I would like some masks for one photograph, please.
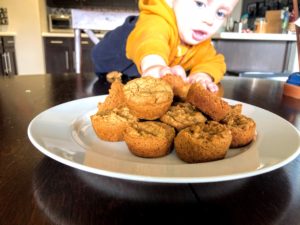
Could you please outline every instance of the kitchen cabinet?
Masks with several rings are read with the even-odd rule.
[[[75,58],[74,37],[45,37],[44,40],[45,52],[46,72],[55,74],[60,73],[75,73]],[[94,44],[87,38],[82,38],[81,42],[82,56],[82,72],[93,72],[94,70],[92,61],[91,56],[91,50]]]
[[[137,9],[138,1],[136,0],[47,0],[47,2],[46,2],[48,7],[63,8],[72,8],[91,7],[107,7],[114,8],[112,7],[120,8],[118,7],[127,8],[133,8]]]
[[[12,36],[0,36],[0,56],[1,54],[0,63],[0,75],[15,75],[17,74],[16,59],[15,52],[14,37]]]
[[[61,7],[66,8],[74,8],[74,7],[76,8],[82,6],[82,5],[84,1],[85,0],[47,0],[46,3],[47,1],[47,6],[49,7],[53,7],[57,8]]]
[[[96,71],[94,69],[93,61],[92,63],[91,51],[94,45],[94,44],[90,39],[86,38],[82,38],[81,41],[82,60],[82,71],[85,72],[92,72]],[[72,41],[73,43],[73,38]],[[74,56],[75,58],[75,55]]]
[[[53,37],[55,38],[45,38],[44,41],[45,56],[46,68],[46,72],[49,73],[67,73],[72,71],[73,69],[73,57],[72,44],[72,40],[68,38],[59,38]]]
[[[295,54],[296,45],[296,41],[262,40],[239,40],[235,39],[231,40],[227,39],[217,39],[213,41],[215,47],[217,51],[225,56],[225,60],[227,65],[227,69],[228,73],[237,74],[244,72],[260,72],[281,73],[288,72],[292,71],[292,59]]]

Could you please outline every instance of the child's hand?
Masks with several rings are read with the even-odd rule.
[[[151,76],[156,78],[160,78],[166,75],[167,74],[171,74],[179,76],[185,81],[186,81],[186,73],[183,67],[179,65],[173,66],[174,67],[169,67],[161,56],[153,54],[144,57],[141,62],[141,66],[142,76]]]
[[[143,76],[151,76],[156,78],[160,78],[166,75],[167,74],[172,74],[178,76],[180,76],[185,82],[186,80],[186,73],[182,66],[177,65],[172,67],[171,67],[159,65],[155,65],[157,66],[152,66],[146,69],[142,75]]]
[[[186,73],[183,67],[179,65],[175,65],[177,66],[170,67],[166,67],[160,71],[160,73],[161,77],[166,75],[167,74],[172,74],[178,76],[179,76],[184,80],[182,81],[186,81],[187,77],[186,79]]]
[[[219,90],[218,86],[214,83],[212,79],[208,74],[204,73],[197,73],[195,74],[191,74],[187,79],[187,80],[189,83],[193,83],[198,82],[203,85],[203,87],[207,89],[212,92],[217,92]]]
[[[168,69],[168,67],[160,65],[154,65],[156,66],[151,66],[144,71],[143,70],[142,77],[146,76],[150,76],[156,78],[160,78],[161,76],[161,70],[165,70],[167,67]]]

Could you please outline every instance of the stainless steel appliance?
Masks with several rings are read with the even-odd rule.
[[[73,32],[72,27],[72,22],[71,15],[61,14],[49,14],[49,31],[52,32],[61,32],[65,33],[66,32]]]

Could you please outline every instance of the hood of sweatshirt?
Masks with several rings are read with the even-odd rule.
[[[154,14],[164,18],[170,25],[175,30],[177,30],[176,18],[173,10],[168,3],[164,0],[139,0],[139,9],[141,14]]]

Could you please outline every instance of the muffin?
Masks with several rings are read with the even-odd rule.
[[[231,130],[232,136],[232,141],[230,147],[235,148],[244,146],[248,144],[253,140],[255,136],[256,126],[254,120],[241,114],[232,114],[228,116],[227,115],[225,119],[221,121],[224,124]]]
[[[187,95],[187,97],[186,101],[197,107],[199,110],[209,116],[212,120],[217,121],[224,119],[227,114],[231,111],[231,108],[229,104],[221,98],[215,94],[205,89],[202,85],[198,83],[193,83],[195,84],[192,84]]]
[[[167,155],[171,150],[172,145],[175,134],[175,129],[163,123],[155,121],[147,121],[145,122],[140,122],[131,124],[131,126],[127,127],[124,133],[124,139],[131,153],[137,156],[146,158],[150,158],[161,157]]]
[[[220,122],[222,123],[222,121],[226,120],[227,117],[232,117],[234,115],[241,115],[242,113],[242,104],[236,104],[234,105],[230,105],[230,109],[231,108],[229,112]]]
[[[207,124],[201,123],[191,126],[180,131],[175,138],[175,148],[177,156],[182,160],[189,163],[195,163],[211,161],[220,159],[224,158],[229,148],[232,139],[231,132],[226,126],[214,121],[209,121]]]
[[[238,103],[240,104],[230,105],[231,109],[228,115],[237,114],[241,114],[242,112],[242,104]]]
[[[113,83],[113,82],[118,80],[119,81],[121,82],[122,80],[122,73],[121,73],[117,71],[113,71],[111,72],[106,74],[106,79],[109,83]]]
[[[111,110],[115,108],[123,107],[125,106],[124,99],[123,84],[118,80],[117,80],[112,83],[110,88],[109,91],[109,95],[108,95],[103,103],[99,103],[98,106],[98,111],[104,111]]]
[[[146,77],[139,78],[129,81],[124,87],[124,91],[125,101],[127,106],[132,112],[135,116],[141,119],[154,120],[159,118],[166,113],[170,106],[173,100],[173,93],[172,89],[169,84],[162,80],[148,76]]]
[[[185,101],[187,94],[191,85],[192,84],[186,83],[185,83],[181,77],[175,75],[169,74],[167,74],[160,79],[163,79],[165,81],[172,87],[174,95],[179,97],[181,100]]]
[[[134,116],[132,115],[127,107],[122,107],[120,108],[116,108],[112,110],[102,111],[98,111],[94,116],[93,114],[90,118],[92,123],[92,126],[97,136],[101,139],[107,141],[115,142],[118,141],[123,141],[123,134],[125,130],[130,123],[136,122],[139,120]]]
[[[187,103],[178,103],[177,105],[171,106],[167,113],[163,115],[160,119],[162,122],[167,124],[173,127],[178,131],[192,125],[199,123],[203,123],[207,120],[206,117],[193,106],[189,103],[185,102]]]

